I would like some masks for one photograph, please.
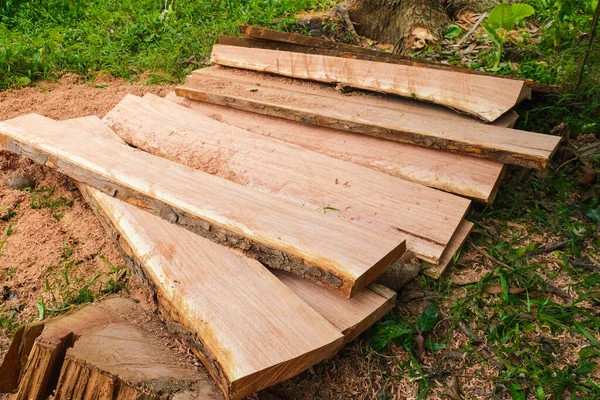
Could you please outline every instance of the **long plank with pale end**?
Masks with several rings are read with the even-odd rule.
[[[27,156],[36,162],[55,168],[74,179],[141,207],[218,242],[244,251],[272,268],[285,269],[325,286],[346,297],[350,297],[364,288],[401,256],[406,244],[381,232],[373,232],[363,227],[264,193],[152,155],[86,132],[65,128],[53,129],[45,126],[45,117],[37,116],[40,125],[37,129],[25,128],[5,122],[0,123],[0,148]]]
[[[290,51],[315,53],[350,58],[407,65],[425,68],[432,68],[469,74],[497,77],[491,73],[474,70],[469,68],[447,65],[419,58],[405,56],[349,44],[303,35],[283,32],[265,28],[244,25],[240,25],[238,31],[242,35],[248,38],[257,40],[249,43],[246,47],[256,47],[256,41],[261,40],[275,46],[287,45],[280,50],[294,49]],[[528,85],[533,91],[545,93],[558,93],[558,88],[550,85],[536,83],[531,80],[509,77],[503,77],[507,79],[513,79],[521,81]],[[243,38],[220,35],[218,44],[241,45],[239,41],[231,40]]]
[[[265,86],[256,86],[252,82],[230,77],[213,76],[213,71],[198,71],[186,80],[186,85],[175,88],[177,95],[188,98],[308,123],[431,148],[472,155],[501,162],[536,168],[544,168],[558,146],[560,138],[553,136],[521,131],[482,124],[475,121],[469,122],[443,118],[430,118],[426,115],[401,111],[395,109],[368,105],[349,98],[340,101],[339,97],[316,95],[302,91],[295,91],[291,86],[287,89]]]
[[[311,125],[199,101],[192,100],[178,96],[172,91],[165,98],[227,124],[259,134],[288,142],[325,155],[354,163],[410,181],[473,199],[480,202],[491,203],[495,196],[504,166],[494,161],[457,154],[386,140],[364,135]]]
[[[443,105],[478,117],[486,121],[493,121],[517,105],[523,100],[531,97],[531,89],[521,81],[491,76],[484,76],[437,69],[431,69],[406,65],[385,63],[312,54],[233,46],[217,45],[213,47],[211,60],[216,64],[276,74],[296,78],[322,82],[347,85],[351,87],[404,96]]]
[[[392,237],[407,241],[407,247],[424,259],[436,263],[468,210],[470,202],[466,199],[393,177],[377,171],[310,151],[295,145],[230,126],[154,95],[148,95],[143,98],[129,95],[104,117],[104,121],[127,143],[139,149],[274,195],[297,203],[367,227],[373,231],[386,232]]]

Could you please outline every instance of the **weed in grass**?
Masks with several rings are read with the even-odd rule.
[[[11,223],[8,227],[3,239],[0,242],[0,255],[2,251],[2,250],[6,243],[8,239],[13,233],[13,226]]]
[[[74,245],[69,243],[65,240],[62,247],[62,255],[59,263],[61,268],[57,273],[52,272],[52,268],[48,268],[47,272],[50,276],[45,279],[46,284],[45,293],[49,295],[49,300],[45,300],[43,296],[40,296],[40,300],[36,305],[39,312],[39,319],[42,320],[47,317],[56,315],[69,310],[75,306],[86,304],[95,301],[98,296],[103,296],[119,292],[125,288],[125,278],[127,271],[124,267],[115,267],[101,255],[101,259],[111,266],[111,270],[106,274],[109,278],[103,286],[96,291],[91,289],[104,274],[97,274],[89,280],[85,282],[79,279],[72,279],[70,274],[76,264],[75,260],[72,257]]]
[[[15,318],[15,313],[6,311],[5,308],[0,308],[0,327],[7,335],[17,330],[21,325],[15,321],[14,316]]]
[[[62,196],[55,196],[56,186],[51,188],[43,188],[34,190],[30,190],[30,207],[33,209],[42,209],[47,208],[53,211],[52,215],[56,220],[60,220],[64,215],[64,210],[71,207],[73,203],[73,201]]]

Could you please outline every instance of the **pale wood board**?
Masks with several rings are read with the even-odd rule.
[[[250,40],[245,47],[257,47],[256,42],[261,41],[269,44],[271,49],[287,50],[299,52],[313,53],[381,62],[393,63],[425,68],[433,68],[469,74],[498,77],[492,73],[475,70],[469,68],[447,65],[420,58],[410,57],[374,49],[303,35],[278,31],[270,29],[244,25],[240,25],[238,31],[243,36],[250,39],[220,35],[217,43],[231,45],[244,46],[240,40]],[[505,76],[504,79],[512,79],[524,82],[533,91],[547,93],[559,93],[558,88],[551,85],[536,83],[529,79],[524,79]]]
[[[189,99],[177,96],[174,92],[170,92],[165,98],[227,124],[259,134],[288,142],[326,155],[357,164],[404,179],[427,186],[473,199],[480,202],[489,203],[493,202],[504,165],[494,161],[441,151],[377,138],[370,136],[311,125],[237,109]]]
[[[177,95],[188,98],[298,121],[436,149],[465,154],[533,168],[544,168],[559,144],[560,138],[552,136],[482,124],[474,120],[469,122],[463,119],[430,117],[421,113],[412,113],[394,108],[382,107],[372,102],[365,104],[350,97],[341,97],[331,88],[328,96],[317,95],[306,90],[296,91],[294,86],[280,87],[253,84],[251,79],[244,80],[243,75],[211,69],[196,71],[188,78],[185,85],[175,88]]]
[[[129,94],[102,119],[126,142],[139,149],[274,195],[315,210],[362,225],[373,231],[385,233],[399,241],[406,240],[408,249],[427,261],[437,263],[469,208],[470,202],[466,199],[410,182],[367,168],[304,149],[295,145],[227,125],[157,96],[147,94],[143,99]],[[325,207],[336,208],[328,211]]]
[[[399,95],[443,105],[478,117],[489,122],[493,121],[525,99],[531,97],[531,89],[521,81],[492,76],[484,76],[444,70],[337,57],[315,54],[221,45],[217,44],[213,48],[211,59],[216,64],[265,72],[296,78],[346,85],[351,87]]]
[[[401,256],[405,249],[405,243],[389,237],[383,232],[374,232],[327,214],[306,208],[275,197],[131,148],[80,130],[48,126],[46,117],[30,115],[28,120],[37,119],[37,128],[24,128],[13,123],[0,122],[0,148],[27,156],[36,162],[55,168],[74,179],[141,207],[218,242],[244,250],[269,266],[288,270],[325,286],[349,298],[362,289]]]
[[[343,299],[324,288],[290,273],[280,270],[272,270],[271,272],[299,297],[342,332],[345,337],[345,342],[349,342],[365,330],[375,321],[379,319],[395,305],[396,293],[382,285],[374,283],[351,299]],[[114,141],[123,142],[119,136],[96,116],[90,116],[61,121],[64,126],[78,127]],[[134,211],[138,221],[142,222],[151,215],[141,211]],[[99,196],[93,196],[95,208],[99,207],[105,197]],[[166,221],[161,221],[165,228],[170,224]],[[232,255],[237,260],[238,255],[231,249]],[[198,244],[202,245],[203,241],[198,238]],[[110,205],[102,209],[111,209]]]

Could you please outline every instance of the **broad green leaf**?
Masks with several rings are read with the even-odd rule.
[[[580,350],[578,354],[580,359],[584,359],[589,358],[600,356],[600,352],[592,347],[585,347]]]
[[[439,311],[437,307],[433,305],[427,305],[424,310],[422,314],[418,317],[416,323],[421,332],[426,332],[431,330],[437,323],[438,319]]]
[[[382,351],[389,343],[393,341],[398,344],[406,346],[411,340],[413,332],[397,321],[392,320],[388,320],[375,325],[373,329],[373,335],[370,342],[372,348],[376,351]]]
[[[528,4],[516,3],[511,6],[511,11],[513,16],[513,20],[515,23],[534,14],[535,12],[534,8]]]
[[[20,77],[18,80],[20,86],[25,86],[30,84],[31,83],[31,79],[27,77]]]
[[[600,209],[599,207],[588,210],[586,213],[587,216],[596,222],[600,222]]]
[[[494,29],[503,28],[508,31],[512,30],[514,27],[516,22],[512,13],[510,5],[502,3],[494,7],[490,13],[487,19],[487,25]]]
[[[444,37],[447,39],[451,39],[455,38],[461,34],[462,30],[458,25],[452,24],[447,27]]]
[[[493,28],[493,27],[487,24],[482,24],[482,26],[492,42],[498,46],[502,46],[502,42],[496,31],[497,28]]]

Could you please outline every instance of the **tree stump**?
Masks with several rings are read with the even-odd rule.
[[[363,36],[382,42],[396,44],[395,49],[402,54],[425,47],[429,43],[436,42],[442,38],[445,29],[449,23],[449,18],[442,0],[355,0],[349,7],[350,17],[355,24],[357,32]]]

